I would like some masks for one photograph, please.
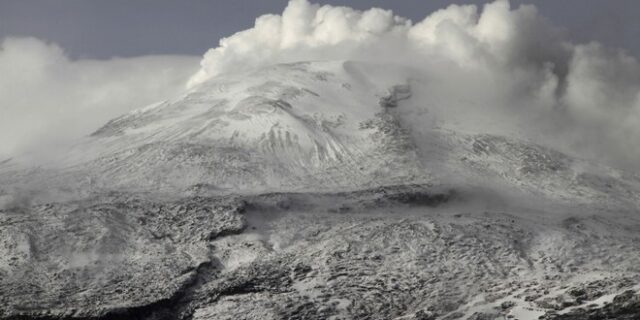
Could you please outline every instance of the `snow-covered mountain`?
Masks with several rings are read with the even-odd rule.
[[[442,116],[442,110],[419,99],[425,79],[419,71],[398,66],[349,61],[286,63],[217,75],[179,96],[113,119],[67,152],[36,167],[26,167],[18,158],[0,163],[0,318],[25,317],[56,319],[78,318],[205,319],[457,319],[491,319],[511,315],[520,319],[578,319],[620,315],[631,319],[640,315],[638,290],[640,249],[640,175],[574,157],[531,141],[521,135],[494,131],[484,126],[464,127]]]
[[[637,204],[640,178],[635,174],[578,159],[512,135],[497,135],[487,128],[473,129],[456,126],[438,116],[438,106],[425,104],[412,96],[423,80],[419,72],[398,66],[382,66],[361,62],[338,61],[285,64],[217,76],[178,97],[143,108],[110,121],[61,157],[39,166],[42,175],[37,184],[52,182],[52,189],[60,186],[77,191],[98,190],[180,192],[209,190],[215,194],[224,192],[323,191],[348,190],[409,183],[440,185],[454,185],[459,189],[470,187],[503,188],[541,195],[549,198],[585,202],[609,198]],[[16,173],[15,182],[24,182],[21,170],[12,170],[17,164],[3,163],[3,171]],[[4,174],[3,179],[11,179],[11,174]]]

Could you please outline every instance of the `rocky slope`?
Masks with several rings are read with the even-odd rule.
[[[289,64],[218,76],[172,100],[165,101],[112,120],[69,151],[37,166],[27,166],[16,159],[0,163],[0,319],[299,319],[567,319],[638,318],[640,175],[575,158],[529,141],[492,132],[464,131],[433,119],[432,106],[422,105],[413,92],[419,74],[399,67],[340,61]]]

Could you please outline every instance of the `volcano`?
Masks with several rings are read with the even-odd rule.
[[[421,88],[430,79],[416,69],[357,61],[315,61],[273,65],[219,74],[172,98],[113,119],[55,159],[33,167],[16,158],[0,163],[0,319],[488,319],[507,317],[522,319],[632,319],[639,316],[640,219],[640,175],[576,157],[546,145],[536,143],[516,132],[495,132],[488,126],[466,126],[443,116],[443,107],[423,102]]]

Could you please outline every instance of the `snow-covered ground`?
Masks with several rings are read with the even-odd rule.
[[[422,104],[424,79],[418,70],[349,61],[287,63],[217,76],[175,98],[155,104],[110,121],[71,149],[41,163],[25,165],[19,157],[0,164],[0,319],[21,314],[36,317],[243,319],[410,319],[589,318],[590,314],[640,314],[634,307],[640,263],[640,175],[571,156],[520,134],[484,125],[472,126],[438,106]]]

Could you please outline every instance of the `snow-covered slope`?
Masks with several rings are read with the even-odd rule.
[[[15,159],[0,163],[0,318],[18,315],[47,318],[239,319],[289,318],[312,319],[418,319],[453,318],[488,319],[510,315],[524,319],[580,316],[579,307],[596,300],[592,313],[611,314],[623,312],[602,303],[634,287],[638,278],[640,175],[573,157],[530,141],[523,136],[446,122],[439,106],[424,104],[418,91],[426,81],[418,70],[348,61],[294,63],[219,75],[175,98],[143,108],[108,122],[67,152],[32,168]],[[631,292],[612,305],[636,304],[638,296]]]
[[[207,82],[174,100],[161,103],[111,121],[93,134],[87,145],[99,147],[96,153],[102,155],[90,165],[100,167],[122,184],[137,186],[142,180],[145,188],[167,185],[184,188],[197,184],[207,184],[210,188],[241,190],[317,189],[343,187],[355,188],[369,185],[429,179],[428,171],[422,170],[410,139],[393,117],[386,116],[382,100],[390,105],[410,94],[406,85],[390,93],[395,83],[361,75],[361,66],[348,62],[327,62],[280,65],[238,74],[222,75]],[[79,150],[82,157],[86,152],[83,145]]]
[[[418,71],[392,65],[384,66],[348,61],[287,63],[286,64],[218,76],[173,99],[155,104],[110,121],[61,158],[49,162],[63,165],[42,165],[39,170],[38,185],[46,185],[49,191],[60,187],[80,193],[90,190],[126,190],[152,192],[188,193],[209,191],[213,193],[237,192],[347,190],[410,183],[421,183],[453,185],[457,188],[478,187],[520,191],[555,199],[567,199],[572,202],[593,202],[611,198],[637,205],[640,178],[636,175],[580,160],[524,140],[474,129],[467,132],[437,117],[439,106],[425,104],[412,94],[424,81]],[[10,162],[0,167],[5,172],[0,179],[16,184],[25,183],[24,170],[14,170]]]

